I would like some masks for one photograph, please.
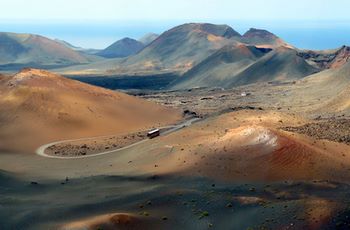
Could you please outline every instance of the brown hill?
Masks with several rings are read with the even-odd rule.
[[[122,133],[133,132],[147,129],[151,127],[158,126],[174,122],[180,118],[180,114],[171,109],[124,94],[92,86],[41,70],[33,69],[26,69],[1,82],[0,99],[0,149],[11,151],[32,151],[40,145],[54,140]]]
[[[228,181],[256,181],[260,182],[294,180],[324,180],[349,181],[350,177],[346,172],[350,164],[350,155],[343,155],[349,150],[349,146],[342,144],[320,140],[318,141],[308,137],[282,131],[278,129],[281,125],[302,124],[307,121],[297,117],[278,113],[264,112],[241,111],[223,115],[197,124],[191,127],[161,138],[161,145],[149,151],[148,156],[154,155],[155,160],[146,168],[153,173],[159,175],[165,174],[170,175],[176,174],[207,177]],[[159,156],[158,152],[166,152],[164,145],[168,147],[169,154]],[[154,165],[159,166],[154,169]],[[283,120],[283,124],[279,121]]]

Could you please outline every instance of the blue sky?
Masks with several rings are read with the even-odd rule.
[[[349,8],[350,10],[350,2],[346,0],[246,0],[1,0],[0,19],[18,19],[41,20],[59,19],[60,20],[140,20],[144,19],[151,20],[172,20],[176,19],[195,20],[246,19],[252,20],[259,19],[293,19],[301,20],[306,19],[319,20],[339,20],[350,19]]]
[[[251,27],[265,28],[275,33],[294,45],[304,48],[312,48],[316,49],[331,48],[350,43],[350,1],[346,0],[232,0],[174,0],[170,1],[164,0],[2,0],[0,11],[0,31],[35,33],[44,35],[53,38],[58,38],[66,40],[76,45],[86,47],[103,48],[116,40],[126,36],[137,38],[148,32],[155,32],[160,33],[175,25],[187,22],[207,22],[228,24],[240,32],[243,32]]]

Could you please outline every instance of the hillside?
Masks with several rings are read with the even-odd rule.
[[[165,71],[170,72],[181,72],[188,70],[219,49],[228,44],[235,43],[232,37],[239,37],[241,36],[230,27],[226,25],[200,24],[190,23],[192,24],[184,24],[165,32],[144,49],[136,55],[123,60],[115,64],[115,68],[110,71],[117,73],[141,73]]]
[[[180,118],[180,114],[174,110],[124,94],[92,86],[62,77],[42,70],[26,69],[0,82],[0,140],[1,138],[0,149],[10,151],[32,151],[42,144],[55,140],[131,132],[147,129],[174,122]]]
[[[133,55],[137,53],[144,48],[145,45],[141,42],[134,39],[128,38],[124,38],[120,40],[119,40],[111,45],[109,46],[105,49],[96,53],[96,55],[101,56],[107,58],[116,58],[127,57],[131,55]]]
[[[151,43],[135,55],[121,59],[113,59],[84,66],[76,66],[57,70],[61,73],[75,75],[87,74],[120,75],[149,75],[163,73],[170,73],[183,74],[208,58],[223,47],[230,46],[234,47],[239,45],[254,46],[258,48],[276,48],[281,46],[292,47],[281,39],[269,32],[264,30],[251,29],[243,36],[227,25],[219,25],[204,23],[190,23],[177,26],[165,32],[159,36]],[[239,69],[233,71],[239,71]]]
[[[254,46],[248,46],[240,45],[240,46],[222,49],[186,73],[180,81],[174,83],[171,87],[173,89],[178,89],[198,87],[222,87],[227,88],[254,83],[273,81],[281,81],[296,80],[317,72],[317,69],[308,64],[305,60],[298,56],[295,50],[285,47],[280,47],[273,50],[266,48],[258,48]]]
[[[16,66],[14,65],[44,66],[64,66],[68,65],[88,63],[91,61],[90,58],[78,52],[73,50],[58,42],[38,35],[28,34],[5,33],[1,31],[0,36],[0,65],[9,65]]]
[[[267,53],[271,51],[271,49],[267,49],[259,48],[252,46],[247,46],[242,44],[237,46],[226,46],[216,52],[210,56],[202,62],[190,70],[185,74],[177,81],[172,83],[173,87],[177,89],[193,87],[199,87],[220,86],[224,87],[232,82],[232,78],[240,72],[263,56]]]
[[[300,79],[304,77],[312,74],[318,71],[317,69],[308,64],[305,60],[298,56],[296,51],[292,49],[285,47],[281,47],[274,50],[260,59],[256,62],[237,75],[236,75],[234,80],[228,85],[230,87],[248,84],[261,82],[276,81],[287,81]]]
[[[306,122],[299,118],[284,113],[242,111],[225,114],[163,138],[163,142],[168,146],[175,146],[179,151],[161,157],[145,168],[158,175],[180,174],[186,176],[196,175],[204,177],[214,178],[220,181],[242,181],[246,182],[250,181],[261,182],[292,180],[311,180],[315,178],[327,180],[349,180],[349,176],[346,172],[347,168],[342,164],[350,165],[350,158],[342,156],[342,151],[348,150],[350,146],[340,146],[333,142],[318,141],[298,135],[281,131],[277,128],[282,124],[278,121],[283,120],[284,125]],[[156,168],[151,167],[155,164],[160,166]],[[331,169],[333,173],[329,174]]]
[[[310,101],[319,101],[321,105],[316,109],[319,113],[325,112],[327,113],[332,112],[336,112],[341,113],[350,110],[350,102],[349,98],[350,88],[350,63],[347,63],[342,66],[338,68],[334,69],[329,69],[313,75],[303,79],[300,83],[300,89],[295,92],[295,98],[303,98]]]

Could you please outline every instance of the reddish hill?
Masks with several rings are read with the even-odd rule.
[[[320,180],[349,181],[350,177],[347,172],[350,164],[349,146],[342,144],[320,140],[315,140],[309,137],[281,131],[277,128],[286,125],[307,122],[302,119],[284,114],[268,112],[241,111],[222,115],[213,119],[198,123],[188,128],[159,139],[159,146],[155,145],[153,149],[145,153],[152,161],[144,168],[157,175],[179,175],[207,177],[228,181],[257,181],[262,182],[271,181],[300,180]],[[159,152],[168,154],[159,155]],[[154,165],[159,165],[155,169]]]

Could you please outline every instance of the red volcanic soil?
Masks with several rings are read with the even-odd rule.
[[[269,113],[245,111],[223,115],[213,120],[201,123],[189,128],[162,138],[159,149],[163,153],[163,157],[155,159],[151,166],[146,169],[159,174],[177,174],[203,176],[228,181],[272,181],[295,180],[333,180],[348,181],[350,177],[348,171],[350,167],[350,147],[346,145],[322,140],[314,140],[307,136],[281,131],[277,129],[281,124],[282,118],[284,124],[299,123],[304,121],[286,115]],[[149,152],[149,157],[160,155],[157,148]]]

